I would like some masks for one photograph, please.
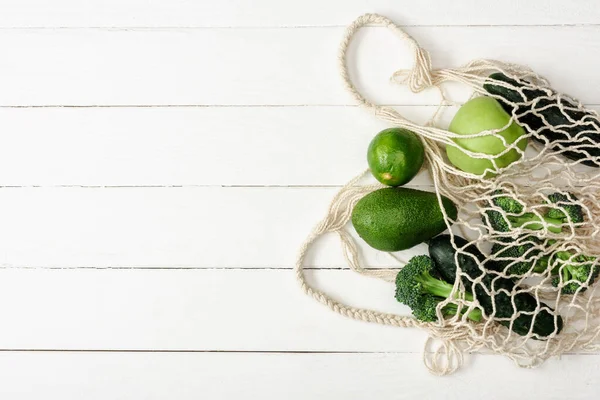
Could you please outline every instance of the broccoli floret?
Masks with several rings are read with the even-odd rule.
[[[594,264],[596,257],[580,255],[574,257],[570,251],[560,251],[550,256],[539,256],[541,250],[537,246],[543,243],[540,239],[530,236],[525,236],[525,240],[521,239],[516,243],[511,243],[509,238],[498,238],[502,243],[495,243],[491,251],[497,258],[496,263],[498,270],[513,276],[521,276],[531,272],[545,272],[551,263],[554,267],[551,272],[553,277],[552,284],[556,287],[562,285],[561,292],[565,294],[573,294],[577,292],[586,290],[587,286],[592,284],[600,274],[600,266]],[[485,214],[487,223],[495,232],[509,232],[516,228],[522,227],[531,230],[542,230],[545,222],[549,231],[559,234],[562,230],[562,225],[571,222],[580,225],[584,220],[584,213],[575,196],[569,193],[564,194],[557,192],[548,196],[549,203],[558,207],[550,207],[544,216],[540,217],[533,213],[524,213],[524,205],[512,197],[504,195],[502,191],[494,191],[492,201],[493,205],[503,210],[507,216],[496,210],[486,210]],[[547,240],[544,246],[550,246],[554,244],[555,240]],[[515,261],[522,257],[526,257],[526,261]]]
[[[437,321],[436,308],[441,301],[452,296],[453,286],[445,281],[438,279],[432,275],[436,273],[434,264],[431,258],[424,255],[413,257],[398,273],[396,279],[396,292],[395,296],[398,301],[410,307],[415,317],[420,320],[430,322]],[[457,304],[452,303],[443,307],[441,311],[444,316],[451,316],[455,315],[459,312]],[[480,321],[482,317],[481,310],[475,308],[466,317],[474,321]],[[464,300],[472,301],[473,297],[471,293],[465,293]]]
[[[524,207],[519,201],[511,197],[507,196],[499,196],[503,192],[500,190],[496,190],[493,194],[494,198],[493,196],[492,203],[502,209],[508,213],[515,214],[519,214],[523,213]]]
[[[493,196],[492,203],[506,212],[513,214],[521,214],[524,209],[523,205],[518,201],[507,196],[497,196],[503,193],[499,189],[492,194]],[[496,210],[487,210],[486,212],[488,225],[498,232],[508,232],[512,229],[510,220],[505,217],[502,213]]]
[[[575,223],[580,223],[584,221],[584,217],[582,207],[576,203],[577,197],[569,193],[563,194],[558,192],[547,196],[550,202],[559,206],[561,208],[552,208],[548,210],[546,216],[550,218],[561,219],[564,223],[568,223],[569,220]]]
[[[485,214],[486,217],[487,225],[491,227],[494,231],[499,232],[508,232],[512,229],[509,222],[499,211],[493,210],[487,210]]]
[[[503,193],[499,190],[494,192],[492,201],[494,205],[500,208],[508,214],[505,218],[502,213],[496,210],[486,210],[488,225],[498,232],[508,232],[516,228],[522,227],[531,230],[542,230],[545,222],[549,231],[556,233],[560,233],[562,229],[561,225],[565,222],[563,218],[552,218],[548,215],[541,217],[533,213],[523,213],[524,207],[519,201],[508,196],[498,196]]]
[[[512,275],[521,276],[531,272],[542,272],[546,270],[548,265],[547,257],[535,257],[542,251],[536,246],[542,243],[540,239],[533,237],[527,237],[525,241],[512,245],[498,243],[494,243],[491,251],[496,257],[496,263],[502,272]],[[515,261],[522,257],[526,258],[522,261]]]
[[[600,273],[600,266],[593,264],[597,257],[582,255],[573,256],[569,251],[560,251],[555,254],[556,260],[556,266],[553,271],[555,275],[552,281],[552,285],[557,287],[562,283],[561,293],[566,294],[574,294],[578,291],[582,292],[586,290],[587,286],[593,283]]]

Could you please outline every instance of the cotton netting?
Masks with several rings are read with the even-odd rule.
[[[564,322],[561,333],[554,332],[542,340],[536,340],[533,331],[521,336],[499,322],[510,325],[520,314],[499,321],[494,312],[487,314],[481,323],[468,322],[465,316],[457,316],[430,323],[419,321],[409,315],[398,315],[351,307],[337,301],[306,283],[303,267],[305,254],[315,239],[326,233],[335,233],[339,236],[349,267],[359,273],[393,282],[398,269],[382,270],[364,268],[348,223],[354,204],[366,194],[383,186],[360,184],[364,172],[342,188],[331,202],[327,215],[316,227],[301,248],[295,270],[303,291],[338,313],[355,319],[402,327],[422,327],[430,334],[424,353],[425,364],[435,374],[451,373],[462,364],[463,353],[476,350],[504,354],[523,367],[534,367],[551,357],[570,352],[591,352],[600,349],[600,299],[591,278],[571,294],[563,294],[563,287],[569,284],[561,268],[565,263],[556,256],[568,254],[574,264],[583,255],[595,268],[600,251],[600,169],[591,166],[600,166],[600,121],[596,112],[586,109],[579,101],[554,91],[546,80],[527,67],[493,60],[475,60],[462,67],[453,69],[432,69],[429,54],[411,37],[386,17],[366,13],[348,27],[339,52],[340,71],[345,85],[361,105],[392,125],[408,129],[419,135],[425,147],[426,159],[425,165],[431,176],[439,202],[444,195],[453,201],[459,210],[457,221],[446,219],[449,230],[469,240],[468,246],[475,246],[488,258],[503,266],[500,270],[490,271],[486,262],[476,261],[481,269],[496,279],[512,279],[515,283],[514,289],[505,292],[513,301],[518,293],[529,293],[535,298],[536,308],[528,313],[534,317],[547,307]],[[353,85],[347,70],[346,53],[354,33],[367,23],[387,26],[405,39],[414,51],[415,62],[412,69],[395,73],[391,80],[407,85],[414,93],[429,88],[438,88],[444,99],[439,108],[453,103],[445,100],[441,86],[446,80],[459,82],[473,89],[473,96],[486,95],[498,98],[514,120],[525,129],[530,143],[525,153],[498,134],[504,128],[468,136],[460,136],[436,127],[436,115],[424,127],[409,121],[392,108],[373,104],[362,96]],[[496,176],[478,176],[456,169],[445,158],[445,145],[453,145],[453,138],[479,137],[491,134],[503,141],[507,150],[495,156],[466,152],[472,157],[489,159],[497,169],[496,159],[510,151],[520,152],[522,159],[496,171]],[[541,225],[534,230],[526,226],[504,232],[493,228],[486,219],[491,210],[509,219],[509,214],[493,203],[500,196],[509,196],[523,204],[522,213],[531,213],[539,217]],[[569,218],[559,229],[550,226],[541,218],[548,209],[549,197],[553,193],[565,194],[570,202],[582,206],[585,221],[578,223]],[[511,91],[513,101],[484,89],[492,73],[503,73],[508,82],[494,82],[498,87]],[[494,244],[524,246],[527,250],[516,258],[491,249]],[[453,287],[458,297],[473,280],[460,270]],[[438,306],[438,310],[450,301],[470,308],[482,306],[476,298],[473,302],[449,299]],[[454,243],[458,258],[467,248]],[[528,271],[515,273],[516,267],[525,265],[531,266]],[[437,350],[430,350],[431,341],[438,343]],[[493,286],[488,294],[493,298],[497,293]]]

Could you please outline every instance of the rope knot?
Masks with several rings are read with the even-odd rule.
[[[413,68],[409,70],[397,70],[392,76],[391,80],[396,83],[405,84],[409,87],[412,92],[417,93],[437,84],[432,68],[430,55],[426,50],[419,47],[415,41],[414,45],[415,49],[415,62]]]

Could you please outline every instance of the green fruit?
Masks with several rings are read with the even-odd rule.
[[[380,132],[374,137],[369,146],[367,154],[368,165],[374,177],[380,182],[386,185],[393,186],[400,186],[405,184],[412,180],[419,171],[423,163],[424,157],[424,148],[422,143],[415,133],[405,129],[397,128],[390,128]]]
[[[373,248],[384,251],[398,251],[410,248],[432,238],[447,229],[446,225],[435,193],[405,188],[383,188],[370,193],[357,202],[352,213],[352,223],[359,236]],[[457,218],[457,210],[454,204],[448,199],[443,196],[442,201],[447,214],[452,220]]]
[[[510,120],[510,116],[502,107],[498,101],[490,97],[476,97],[463,105],[455,115],[449,127],[449,131],[457,134],[464,135],[476,134],[488,130],[499,129],[507,125]],[[447,155],[452,164],[463,171],[480,175],[488,170],[487,176],[494,175],[495,168],[490,159],[469,157],[461,148],[475,153],[491,155],[496,155],[507,149],[500,138],[490,135],[476,138],[458,139],[453,139],[458,146],[447,145],[446,149]],[[519,140],[517,147],[524,151],[527,145],[527,138],[520,139],[525,133],[522,127],[514,122],[498,134],[504,138],[509,145]],[[503,168],[520,159],[521,155],[515,148],[503,155],[495,158],[498,167]]]

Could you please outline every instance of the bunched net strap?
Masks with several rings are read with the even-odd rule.
[[[598,180],[600,172],[591,173],[578,171],[578,161],[566,161],[561,155],[566,149],[536,145],[538,155],[526,156],[516,143],[508,143],[499,133],[507,127],[471,135],[465,135],[460,138],[472,138],[492,135],[504,143],[506,150],[495,156],[488,156],[464,150],[470,157],[489,159],[493,166],[503,173],[494,180],[461,171],[446,163],[443,154],[443,145],[452,145],[457,135],[433,126],[442,107],[452,104],[445,97],[440,85],[447,81],[460,82],[472,88],[474,95],[484,94],[483,85],[490,73],[499,72],[513,78],[526,80],[536,89],[547,91],[547,100],[557,103],[563,112],[562,96],[548,90],[548,82],[526,67],[493,60],[475,60],[460,68],[433,70],[429,54],[409,35],[389,19],[375,14],[365,14],[351,24],[344,35],[338,55],[340,72],[346,87],[358,103],[392,125],[410,130],[419,135],[425,147],[426,161],[440,205],[442,195],[453,201],[462,210],[457,221],[452,221],[445,215],[446,224],[464,232],[476,233],[477,238],[470,243],[480,245],[485,242],[496,243],[507,238],[518,241],[520,232],[496,232],[482,227],[480,209],[486,210],[495,190],[501,189],[522,200],[535,203],[530,211],[537,214],[545,197],[544,190],[560,190],[553,181],[558,175],[570,193],[576,193],[590,223],[583,227],[577,227],[569,220],[569,235],[550,250],[573,248],[592,254],[600,254],[600,224],[594,216],[600,214]],[[352,237],[345,228],[357,201],[366,194],[383,186],[380,185],[362,186],[358,183],[364,172],[340,189],[332,201],[325,217],[313,230],[301,248],[295,267],[295,274],[304,292],[337,313],[358,320],[401,327],[420,327],[429,330],[430,336],[425,345],[424,362],[432,373],[442,375],[455,371],[463,363],[462,352],[485,348],[495,353],[506,355],[522,367],[535,367],[551,356],[573,350],[592,351],[600,348],[596,340],[600,334],[600,321],[594,321],[600,313],[600,301],[593,296],[593,289],[565,300],[557,291],[547,291],[548,277],[540,283],[521,286],[523,290],[535,296],[538,303],[535,313],[540,311],[540,299],[564,314],[565,323],[576,327],[569,333],[564,333],[547,341],[530,341],[531,333],[521,338],[502,326],[489,320],[485,323],[471,324],[456,318],[435,323],[426,323],[410,317],[348,306],[311,286],[306,279],[304,268],[305,255],[314,241],[326,233],[338,233],[348,266],[355,272],[390,282],[394,281],[397,270],[374,270],[361,267],[358,248]],[[400,115],[394,108],[378,105],[365,98],[352,83],[347,66],[347,51],[355,33],[366,24],[382,25],[389,28],[406,41],[412,51],[414,62],[412,69],[397,71],[392,77],[393,82],[405,84],[415,93],[428,88],[437,88],[441,96],[440,106],[429,122],[423,126],[416,124]],[[516,150],[523,159],[503,169],[497,165],[497,157],[505,154]],[[517,114],[523,104],[510,103],[514,108],[509,124],[523,116]],[[540,139],[540,130],[527,128],[527,138]],[[545,122],[543,129],[553,132],[561,130]],[[428,352],[433,339],[440,343],[436,351]],[[568,98],[569,104],[584,112],[580,103]],[[463,290],[459,278],[453,287],[456,292]],[[516,262],[528,261],[526,256],[512,260]],[[509,87],[522,94],[523,88]],[[581,125],[582,121],[571,121],[574,126]],[[538,244],[540,251],[549,251]],[[469,205],[476,205],[475,210],[469,209]],[[590,112],[592,120],[598,116]]]

